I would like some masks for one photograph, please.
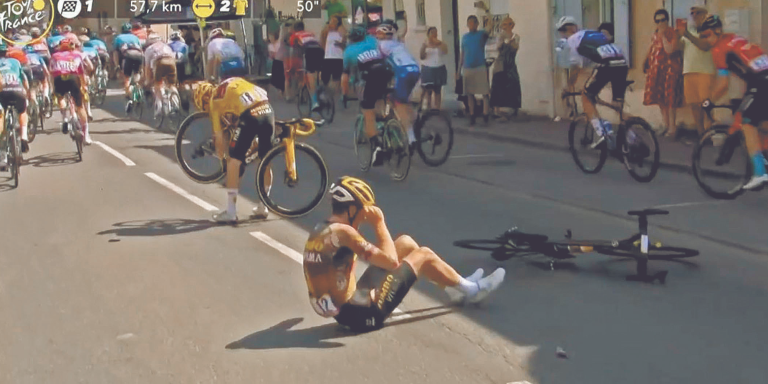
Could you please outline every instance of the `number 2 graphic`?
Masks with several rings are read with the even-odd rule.
[[[230,0],[223,0],[221,4],[221,12],[230,12],[231,8],[230,7],[231,3]]]

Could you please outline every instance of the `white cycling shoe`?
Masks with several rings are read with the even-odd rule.
[[[747,190],[751,190],[756,189],[767,183],[768,183],[768,173],[767,175],[757,176],[753,176],[749,182],[743,186],[743,189]]]
[[[452,287],[445,287],[445,291],[448,295],[451,302],[454,303],[460,303],[464,301],[466,295],[456,288]],[[474,273],[464,278],[467,280],[475,283],[482,279],[484,272],[483,268],[478,268]]]
[[[498,268],[491,274],[477,281],[480,290],[473,295],[467,297],[466,300],[470,303],[478,303],[487,298],[489,294],[497,289],[503,281],[505,276],[505,270],[502,268]]]
[[[217,223],[236,223],[238,219],[236,215],[233,215],[229,214],[227,210],[225,210],[218,213],[213,214],[212,217],[213,221]]]
[[[261,202],[259,202],[252,210],[252,216],[250,217],[257,219],[265,219],[269,216],[269,211],[267,207]]]

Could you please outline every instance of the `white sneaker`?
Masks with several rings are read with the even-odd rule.
[[[445,287],[444,291],[448,294],[450,302],[456,304],[464,302],[466,295],[458,289],[454,287]],[[482,268],[478,268],[474,273],[464,278],[471,282],[475,283],[482,279],[484,272]]]
[[[763,185],[763,184],[768,183],[768,173],[767,175],[757,176],[753,176],[749,182],[743,186],[743,189],[748,190],[752,190],[758,188]]]
[[[265,219],[269,216],[269,211],[267,207],[261,202],[259,202],[252,210],[252,216],[250,217],[257,219]]]
[[[494,272],[478,281],[477,283],[480,289],[476,294],[466,298],[469,303],[478,303],[486,298],[490,293],[494,291],[500,286],[504,279],[505,274],[505,270],[501,267],[494,271]]]
[[[236,215],[230,215],[226,210],[223,211],[212,215],[213,222],[214,221],[218,223],[233,223],[237,222],[238,219]]]

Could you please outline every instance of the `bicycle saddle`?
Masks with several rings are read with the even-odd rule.
[[[661,215],[665,215],[669,214],[669,211],[658,209],[645,209],[643,210],[636,210],[630,211],[629,210],[628,215],[635,216],[644,216]]]

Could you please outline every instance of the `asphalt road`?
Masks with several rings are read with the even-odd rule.
[[[199,185],[183,175],[174,158],[172,136],[123,117],[124,98],[110,95],[104,109],[94,109],[93,138],[125,157],[132,167],[99,145],[87,146],[83,163],[74,163],[74,144],[58,131],[58,117],[49,120],[47,132],[33,142],[18,190],[8,189],[0,173],[0,210],[3,220],[0,241],[0,383],[513,383],[759,383],[767,377],[768,251],[763,218],[768,211],[765,193],[749,193],[730,203],[711,200],[699,191],[691,175],[662,169],[651,184],[636,184],[618,162],[610,162],[598,176],[581,174],[566,153],[457,135],[452,159],[440,168],[428,168],[418,160],[405,182],[392,182],[382,167],[364,174],[357,168],[351,140],[352,110],[339,114],[335,123],[307,141],[321,151],[333,178],[347,173],[370,180],[393,234],[407,233],[434,250],[466,276],[480,266],[489,272],[500,265],[507,269],[506,283],[480,307],[448,308],[444,294],[428,282],[419,282],[383,330],[357,336],[316,315],[308,304],[299,257],[309,228],[330,214],[327,203],[298,220],[244,221],[237,226],[215,226],[209,220],[212,206],[223,206],[226,192],[218,185]],[[525,261],[496,262],[485,253],[459,249],[450,245],[456,239],[491,238],[512,226],[558,238],[570,227],[576,238],[624,238],[637,229],[626,210],[665,205],[672,215],[652,218],[651,237],[666,244],[699,249],[702,255],[682,263],[651,263],[652,270],[670,270],[666,285],[624,282],[624,276],[633,272],[633,263],[600,255],[584,255],[552,272]],[[243,180],[238,210],[246,218],[255,197],[252,166]],[[278,116],[293,117],[296,109],[274,98]],[[555,357],[558,347],[566,351],[568,359]]]

